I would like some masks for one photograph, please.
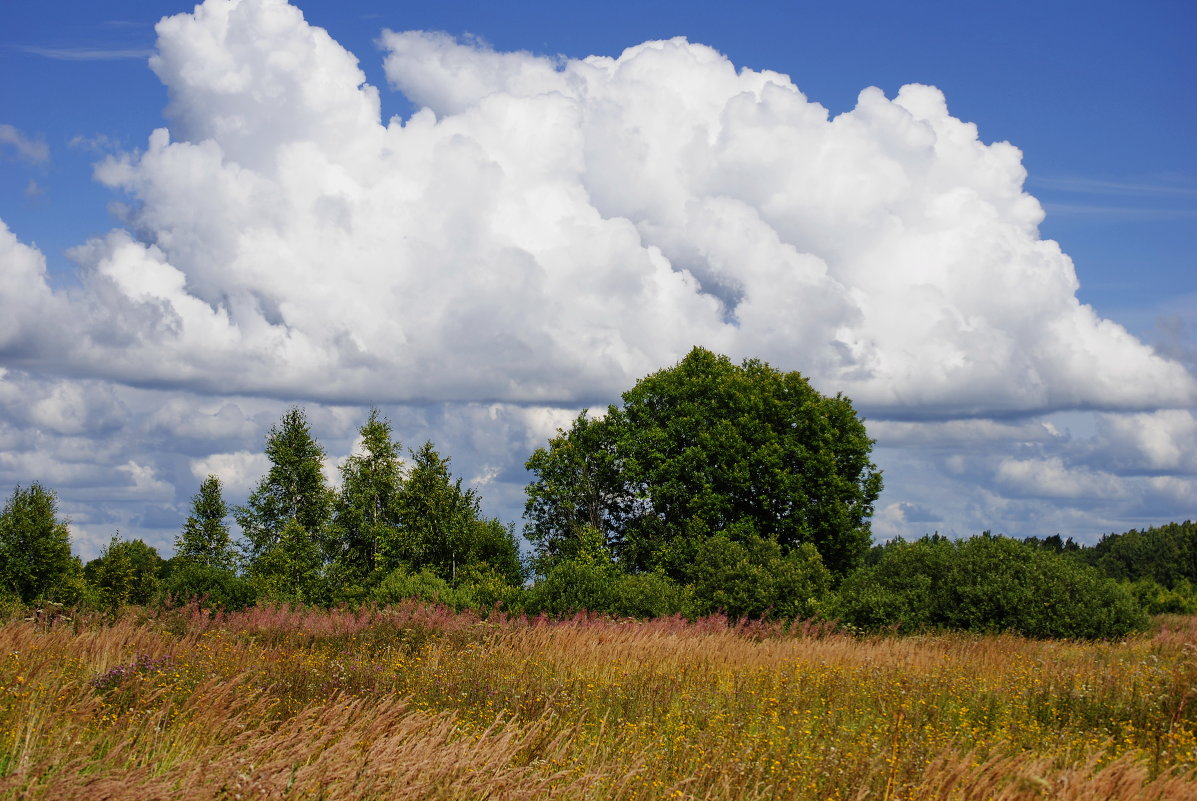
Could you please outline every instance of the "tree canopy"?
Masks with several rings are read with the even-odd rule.
[[[696,347],[676,366],[648,375],[622,396],[623,406],[609,406],[604,417],[579,416],[568,432],[562,431],[526,463],[535,476],[527,489],[527,536],[536,548],[542,568],[573,555],[587,528],[598,530],[613,559],[630,572],[660,569],[682,579],[705,539],[721,533],[735,543],[758,538],[777,543],[785,552],[810,543],[831,571],[842,576],[861,561],[872,540],[868,520],[881,487],[881,475],[869,458],[872,442],[848,398],[822,396],[797,372],[781,372],[754,358],[735,366],[728,358]]]
[[[177,559],[224,569],[232,569],[236,563],[236,554],[231,541],[229,529],[225,521],[229,511],[223,498],[221,481],[217,475],[208,475],[201,484],[199,490],[192,500],[192,509],[175,541]]]
[[[45,597],[70,573],[79,567],[71,552],[69,531],[66,523],[58,518],[58,504],[56,494],[35,482],[26,488],[16,487],[0,513],[0,595],[8,593],[26,603]]]

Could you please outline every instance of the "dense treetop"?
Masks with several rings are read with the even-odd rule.
[[[872,540],[868,520],[882,484],[881,475],[869,458],[872,442],[848,398],[822,396],[798,372],[783,373],[756,359],[738,364],[702,348],[695,348],[678,364],[645,377],[623,395],[623,405],[609,407],[603,417],[579,416],[571,428],[534,453],[527,465],[535,476],[528,488],[527,535],[545,564],[570,555],[586,526],[599,530],[614,559],[631,572],[661,568],[679,577],[704,539],[721,533],[736,542],[759,537],[789,549],[805,543],[813,545],[829,569],[841,576],[861,561]]]

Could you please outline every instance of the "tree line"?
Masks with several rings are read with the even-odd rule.
[[[291,408],[264,437],[269,468],[241,507],[227,507],[218,475],[202,481],[168,560],[142,541],[114,539],[86,566],[70,553],[68,526],[59,518],[54,493],[38,484],[16,488],[0,515],[0,600],[22,605],[44,600],[104,608],[195,599],[226,608],[258,603],[385,604],[412,597],[464,607],[557,615],[583,610],[632,617],[725,613],[732,617],[827,618],[858,629],[1018,631],[1032,636],[1113,637],[1144,627],[1147,611],[1197,611],[1197,528],[1188,523],[1106,537],[1092,549],[1055,537],[1020,541],[988,534],[957,542],[935,535],[873,546],[868,520],[883,482],[863,423],[846,397],[820,395],[803,376],[751,359],[739,363],[697,347],[678,364],[644,377],[615,404],[596,414],[584,412],[530,456],[523,536],[531,551],[523,557],[515,528],[481,514],[478,495],[456,478],[431,442],[404,453],[388,421],[373,410],[360,430],[361,448],[342,465],[339,489],[328,486],[323,469],[326,455],[301,408]],[[233,538],[228,519],[236,521],[241,537]]]

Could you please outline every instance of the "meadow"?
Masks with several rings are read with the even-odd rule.
[[[57,615],[12,620],[0,627],[0,798],[9,799],[619,799],[1197,799],[1197,617],[1158,617],[1152,631],[1120,642],[1037,641],[1010,635],[860,636],[829,626],[671,619],[637,622],[582,616],[561,620],[461,613],[415,602],[363,611],[261,607],[214,617],[201,609],[127,610],[118,616],[70,619]]]

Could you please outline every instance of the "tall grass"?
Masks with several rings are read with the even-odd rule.
[[[563,621],[460,614],[438,607],[410,604],[366,611],[260,608],[215,618],[198,609],[124,616],[112,621],[12,622],[0,628],[0,798],[45,799],[391,798],[746,799],[1176,799],[1197,797],[1197,622],[1168,618],[1155,634],[1115,643],[1036,642],[1012,636],[852,637],[820,626],[728,625],[726,620],[625,622],[582,616]]]

